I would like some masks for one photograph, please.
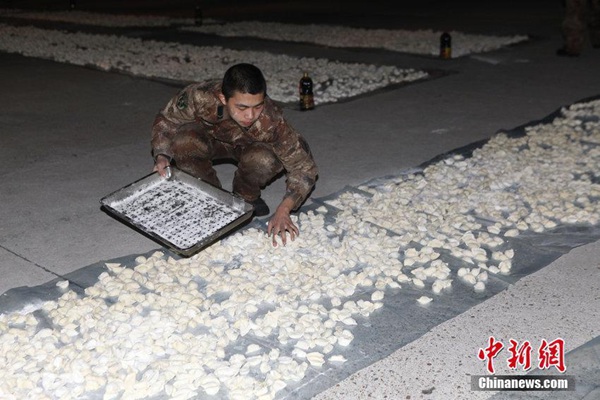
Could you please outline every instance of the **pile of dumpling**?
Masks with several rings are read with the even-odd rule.
[[[600,186],[596,182],[600,161],[600,102],[596,101],[566,107],[552,122],[529,127],[522,137],[511,138],[504,134],[497,134],[468,158],[452,155],[418,172],[372,186],[366,185],[342,193],[295,217],[302,234],[288,245],[274,247],[262,228],[251,227],[233,234],[189,258],[175,259],[160,252],[137,258],[134,266],[106,263],[106,271],[80,296],[64,281],[57,284],[65,292],[59,299],[41,304],[36,312],[0,314],[0,358],[4,367],[0,382],[0,397],[8,399],[157,398],[189,399],[203,394],[231,399],[273,399],[283,390],[326,369],[340,367],[349,355],[356,325],[367,322],[370,315],[384,306],[385,295],[402,295],[402,287],[412,287],[423,295],[414,299],[425,306],[432,301],[444,301],[444,293],[457,279],[481,293],[491,275],[510,274],[515,253],[508,240],[524,232],[543,233],[564,224],[597,225],[600,217]]]

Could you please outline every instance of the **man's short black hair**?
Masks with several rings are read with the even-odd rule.
[[[260,69],[252,64],[244,63],[239,63],[229,68],[225,73],[222,84],[222,92],[225,98],[228,99],[232,97],[236,91],[242,93],[246,93],[254,95],[263,93],[266,97],[267,92],[266,81]]]

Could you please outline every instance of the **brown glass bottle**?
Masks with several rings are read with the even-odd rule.
[[[202,26],[203,24],[203,12],[200,6],[198,5],[196,5],[194,11],[194,24],[197,26]]]
[[[451,43],[452,39],[450,34],[448,32],[444,32],[440,37],[440,58],[445,59],[451,59],[452,55],[451,48],[452,48]]]
[[[303,111],[310,110],[314,109],[313,83],[312,79],[311,79],[306,71],[303,76],[300,80],[299,83],[300,106],[300,110]]]

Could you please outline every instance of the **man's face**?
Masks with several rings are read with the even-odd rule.
[[[220,94],[220,100],[226,108],[231,118],[243,127],[249,127],[259,118],[264,108],[264,104],[265,94],[255,94],[241,93],[236,91],[232,97],[227,100],[225,99],[224,95]]]

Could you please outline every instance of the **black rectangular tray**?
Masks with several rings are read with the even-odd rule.
[[[154,172],[102,198],[100,202],[105,211],[121,221],[149,236],[179,254],[189,256],[212,243],[250,218],[254,210],[253,206],[234,194],[211,185],[171,166],[171,176],[167,179]]]

